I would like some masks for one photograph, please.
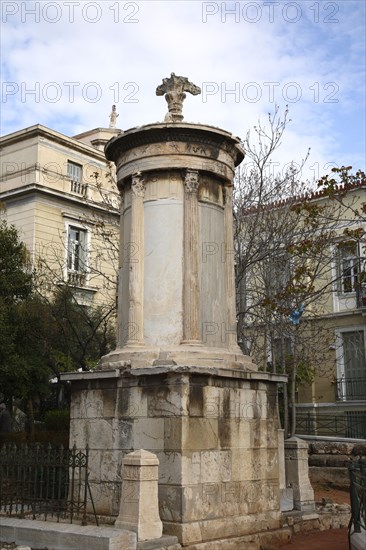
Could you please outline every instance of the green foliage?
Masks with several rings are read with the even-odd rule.
[[[109,352],[115,345],[114,328],[110,319],[110,309],[101,307],[88,308],[78,303],[74,296],[72,287],[64,285],[55,288],[53,295],[50,299],[46,297],[41,298],[41,305],[43,313],[43,317],[47,319],[47,329],[44,344],[48,351],[48,362],[54,372],[57,376],[62,372],[70,371],[79,369],[90,370],[99,360],[101,356]]]
[[[32,275],[28,272],[29,264],[29,257],[25,245],[19,241],[18,234],[14,226],[9,226],[5,219],[0,222],[0,299],[7,304],[11,304],[20,299],[24,299],[31,293],[32,287]]]
[[[38,291],[36,281],[29,269],[27,251],[24,244],[20,241],[16,229],[4,220],[0,222],[0,368],[1,392],[6,399],[17,398],[37,402],[48,395],[50,391],[49,379],[63,372],[80,369],[87,370],[96,365],[101,356],[109,352],[114,345],[114,330],[109,320],[109,311],[102,308],[87,308],[76,301],[72,288],[67,285],[55,286],[53,296]]]
[[[70,418],[70,414],[68,409],[62,409],[58,410],[51,410],[46,412],[45,417],[44,423],[46,431],[62,431],[67,432],[69,429]]]
[[[338,198],[339,196],[346,195],[349,190],[366,185],[366,174],[361,170],[356,171],[356,173],[352,174],[352,166],[343,166],[339,168],[332,168],[331,172],[334,176],[328,174],[322,177],[318,182],[318,186],[324,194],[332,198]]]
[[[31,297],[33,279],[29,269],[28,253],[25,246],[19,239],[17,231],[14,227],[7,224],[6,220],[1,220],[0,225],[0,365],[1,389],[4,396],[18,397],[27,399],[35,394],[40,395],[47,393],[47,370],[42,363],[42,349],[37,339],[31,341],[28,328],[36,322],[28,305]],[[38,325],[41,320],[37,319]]]

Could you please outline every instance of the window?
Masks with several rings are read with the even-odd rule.
[[[357,400],[366,398],[366,346],[365,329],[359,329],[361,330],[343,331],[339,332],[340,344],[340,349],[338,355],[340,377],[338,379],[338,399]]]
[[[338,270],[339,289],[340,293],[350,293],[356,291],[360,267],[360,263],[359,246],[357,242],[352,241],[339,244],[337,249],[338,261],[337,260]]]
[[[270,296],[282,293],[284,291],[291,280],[291,265],[289,256],[284,253],[283,254],[279,254],[275,257],[270,259],[264,278],[264,282]]]
[[[78,164],[68,161],[67,166],[67,174],[69,179],[74,182],[81,182],[82,178],[82,166]]]
[[[70,187],[71,193],[76,194],[80,196],[86,196],[87,190],[87,184],[82,182],[82,166],[72,162],[68,161],[67,167],[68,173],[68,177],[70,180]]]
[[[73,226],[69,226],[68,229],[67,258],[67,266],[69,282],[84,282],[87,263],[87,251],[86,247],[87,241],[87,230]],[[69,273],[83,274],[83,281],[74,281],[74,277]]]

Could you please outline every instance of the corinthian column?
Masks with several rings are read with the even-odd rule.
[[[140,171],[132,176],[131,192],[131,249],[134,253],[130,255],[129,262],[129,305],[128,328],[127,340],[126,345],[143,345],[143,302],[144,294],[143,290],[144,276],[144,207],[143,202],[145,191],[145,184]]]
[[[198,171],[187,169],[184,184],[185,191],[184,206],[184,247],[183,290],[183,344],[201,344],[200,329],[200,306],[199,263],[199,238],[198,215],[198,197],[199,175]]]
[[[235,282],[234,259],[233,223],[232,204],[232,194],[233,188],[231,185],[224,187],[224,221],[225,241],[224,246],[225,248],[223,261],[225,261],[227,305],[227,319],[226,336],[229,349],[240,353],[240,349],[237,343],[236,316]]]

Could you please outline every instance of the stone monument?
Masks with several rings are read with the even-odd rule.
[[[118,184],[122,199],[120,231],[120,260],[118,294],[118,340],[116,350],[102,358],[97,372],[67,374],[72,383],[71,442],[82,448],[89,444],[92,469],[90,479],[98,513],[117,516],[119,509],[123,459],[126,454],[141,449],[155,453],[159,460],[159,508],[165,534],[175,535],[184,546],[212,541],[212,549],[224,539],[278,528],[280,524],[277,393],[276,386],[285,377],[258,371],[251,359],[243,354],[237,344],[236,329],[232,202],[234,169],[244,158],[239,139],[216,127],[183,122],[182,104],[187,92],[197,94],[201,90],[186,79],[172,74],[156,90],[157,95],[165,94],[169,111],[164,122],[130,129],[112,139],[106,146],[106,158],[116,164]]]

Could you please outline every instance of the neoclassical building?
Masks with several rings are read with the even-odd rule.
[[[114,253],[118,246],[119,196],[114,186],[114,167],[105,160],[104,145],[119,132],[111,115],[110,128],[96,128],[73,137],[69,137],[39,124],[0,137],[1,157],[0,201],[5,207],[7,220],[17,228],[21,239],[30,251],[33,265],[42,259],[44,268],[52,272],[52,280],[58,284],[67,283],[73,286],[78,302],[84,304],[101,303],[115,293],[115,286],[118,255]]]

